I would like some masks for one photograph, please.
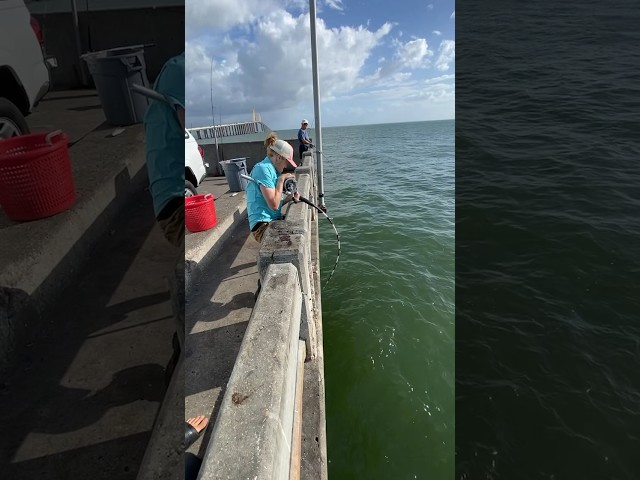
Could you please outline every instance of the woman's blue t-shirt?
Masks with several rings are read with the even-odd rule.
[[[249,223],[251,230],[259,222],[270,222],[281,217],[282,198],[278,210],[272,210],[268,205],[258,185],[253,182],[249,182],[246,188],[247,207]],[[251,177],[266,187],[275,189],[279,174],[269,158],[265,157],[262,161],[256,164],[251,171]]]
[[[144,118],[146,161],[149,180],[149,188],[152,198],[156,217],[172,199],[184,197],[185,170],[184,165],[184,152],[185,133],[180,124],[176,110],[164,102],[156,101],[151,101]],[[185,52],[168,60],[163,67],[155,83],[154,88],[157,92],[175,98],[180,104],[184,106],[185,96],[184,78],[185,72]]]

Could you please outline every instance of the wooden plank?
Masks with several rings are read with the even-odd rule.
[[[302,436],[302,408],[303,390],[304,368],[304,362],[306,355],[306,350],[305,341],[299,341],[298,356],[298,365],[296,381],[296,392],[291,452],[290,480],[300,480],[301,462]]]

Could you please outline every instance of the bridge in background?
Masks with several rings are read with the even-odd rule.
[[[193,128],[189,128],[188,130],[196,140],[213,139],[241,135],[266,132],[271,130],[261,121],[250,121],[248,122],[243,122]]]

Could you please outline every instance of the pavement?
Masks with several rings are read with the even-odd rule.
[[[78,199],[72,209],[49,218],[25,223],[12,222],[0,209],[0,430],[6,433],[0,438],[0,462],[4,478],[21,479],[93,478],[98,479],[135,479],[166,389],[165,368],[172,353],[171,338],[175,330],[167,282],[177,255],[156,226],[144,166],[143,126],[138,124],[120,129],[107,125],[95,90],[50,93],[28,119],[33,131],[61,129],[70,136],[70,155]]]
[[[187,291],[186,301],[185,402],[185,418],[203,414],[210,418],[210,423],[205,433],[188,451],[201,457],[204,455],[228,381],[234,366],[255,302],[259,276],[257,266],[257,258],[260,245],[250,234],[246,211],[245,192],[234,193],[229,191],[225,177],[210,177],[198,189],[198,193],[210,193],[214,194],[218,224],[210,230],[187,235],[185,255],[187,262],[198,262],[198,278]],[[201,250],[210,247],[210,254],[201,256]]]
[[[257,371],[261,372],[253,381],[270,382],[275,378],[295,378],[290,368],[287,375],[276,375],[276,369],[262,365],[269,373],[265,374],[256,365],[273,360],[280,368],[287,364],[269,349],[275,348],[282,355],[292,351],[279,345],[283,335],[269,336],[265,325],[273,326],[274,315],[282,316],[285,309],[296,304],[290,298],[275,294],[268,281],[258,299],[257,290],[259,277],[258,260],[260,245],[249,232],[244,193],[232,194],[222,176],[207,179],[199,189],[199,193],[212,193],[216,199],[218,224],[210,230],[187,235],[185,256],[187,263],[192,262],[194,274],[186,295],[184,410],[185,418],[204,415],[210,419],[209,425],[199,440],[187,451],[206,460],[201,472],[202,478],[230,478],[225,469],[232,469],[236,473],[247,465],[249,457],[255,458],[255,447],[241,451],[225,448],[232,445],[239,446],[244,439],[256,440],[255,432],[265,433],[262,417],[266,415],[271,422],[278,416],[269,409],[278,404],[267,400],[256,407],[264,409],[232,426],[224,420],[240,415],[236,409],[230,414],[230,389],[237,392],[234,382],[238,376],[247,379]],[[319,272],[317,223],[313,222],[307,253],[311,262],[311,270],[306,270],[318,293],[315,303],[315,357],[304,364],[302,398],[304,417],[302,422],[299,478],[327,479],[327,466],[324,394],[324,380]],[[190,256],[190,252],[199,253],[195,245],[214,245],[214,253],[201,256]],[[282,439],[277,429],[263,438],[271,447]],[[275,457],[263,451],[257,455],[269,465]],[[286,405],[277,412],[293,412],[293,405]],[[217,444],[209,444],[215,428]],[[297,342],[300,332],[295,331],[291,337]],[[248,322],[256,322],[256,313],[266,324]],[[288,431],[290,425],[283,420],[284,429]],[[300,308],[293,317],[301,318]],[[287,293],[296,290],[286,286]],[[256,350],[266,354],[256,356]],[[297,356],[289,354],[289,361]],[[227,413],[220,416],[221,408]],[[288,251],[284,255],[297,255]],[[291,399],[292,394],[281,397]],[[305,291],[312,291],[307,284]],[[285,276],[278,276],[280,282]]]
[[[76,203],[71,209],[49,218],[28,222],[13,222],[0,210],[0,344],[0,374],[8,367],[11,351],[27,328],[28,318],[22,318],[26,311],[29,316],[41,314],[47,310],[50,300],[55,298],[70,282],[91,253],[92,248],[111,228],[111,224],[119,212],[127,203],[132,193],[144,188],[147,182],[145,165],[143,128],[140,124],[118,129],[107,124],[96,92],[91,89],[49,93],[28,120],[33,131],[51,131],[60,129],[70,136],[69,151],[77,197]]]
[[[3,431],[11,431],[0,446],[3,465],[9,465],[8,478],[75,478],[134,479],[141,464],[165,391],[164,367],[171,354],[172,319],[166,276],[171,270],[174,255],[156,227],[146,185],[143,132],[141,124],[121,129],[106,125],[97,95],[92,91],[52,92],[29,119],[34,130],[64,130],[69,135],[71,159],[78,200],[72,209],[50,218],[24,223],[11,222],[0,210],[0,375],[0,419]],[[210,426],[189,451],[203,456],[254,305],[258,281],[257,257],[260,246],[249,233],[245,192],[230,193],[225,177],[211,177],[198,186],[199,193],[213,193],[218,224],[205,232],[187,233],[185,241],[186,299],[186,345],[184,359],[184,417],[203,415],[210,417]]]
[[[201,232],[192,233],[187,230],[185,241],[185,271],[186,277],[185,281],[187,292],[198,280],[199,276],[210,262],[219,254],[225,243],[239,228],[243,220],[247,218],[246,201],[246,192],[231,192],[225,177],[221,177],[207,177],[198,188],[198,194],[204,194],[208,193],[213,194],[217,220],[217,224],[211,229]],[[243,233],[249,233],[248,224],[246,224]]]
[[[96,245],[96,252],[76,277],[73,286],[61,292],[55,305],[30,333],[28,342],[18,345],[11,372],[2,381],[0,388],[0,425],[4,434],[0,436],[0,462],[3,471],[2,478],[55,480],[62,478],[88,478],[102,480],[135,480],[165,391],[165,368],[172,354],[171,340],[175,327],[166,279],[174,263],[175,251],[168,243],[155,223],[149,194],[143,190],[129,202],[129,209],[121,214],[114,229]]]

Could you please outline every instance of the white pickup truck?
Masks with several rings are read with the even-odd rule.
[[[28,133],[30,129],[25,119],[49,90],[50,84],[49,70],[43,55],[44,44],[41,30],[37,22],[30,14],[23,0],[0,0],[0,139]]]
[[[185,129],[185,196],[192,196],[197,194],[197,188],[207,175],[206,169],[209,165],[204,162],[204,151],[197,143],[193,136]]]

